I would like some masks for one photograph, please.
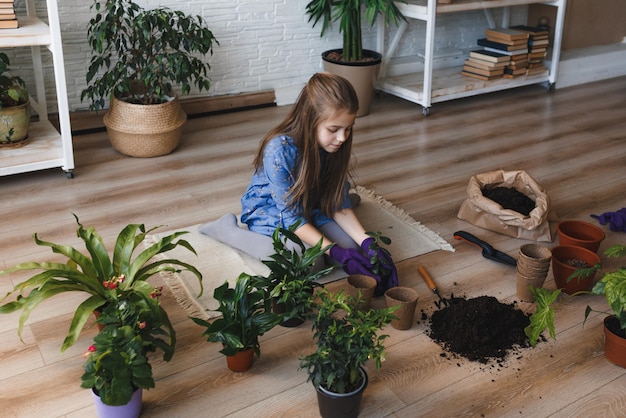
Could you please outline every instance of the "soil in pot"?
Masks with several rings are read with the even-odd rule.
[[[535,207],[535,202],[527,196],[513,188],[505,187],[495,187],[493,188],[485,187],[481,189],[483,196],[501,205],[505,209],[513,210],[528,217],[530,213]]]
[[[529,315],[516,308],[515,304],[507,304],[499,302],[495,297],[487,296],[482,296],[470,299],[453,298],[450,303],[431,314],[429,336],[455,357],[462,357],[485,364],[494,361],[501,363],[512,352],[529,346],[529,342],[524,332],[524,328],[530,323]]]

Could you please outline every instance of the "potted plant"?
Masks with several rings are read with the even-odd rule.
[[[6,53],[0,52],[0,146],[23,146],[28,138],[28,133],[30,124],[29,101],[29,96],[24,82],[20,77],[12,75],[9,70],[10,61]]]
[[[604,321],[605,345],[605,355],[609,361],[626,368],[626,267],[622,266],[616,270],[604,272],[602,277],[593,287],[590,292],[583,292],[604,296],[612,312]],[[537,304],[536,312],[530,318],[531,322],[525,331],[533,346],[536,342],[539,336],[547,327],[550,331],[550,335],[554,338],[555,334],[553,321],[554,317],[553,303],[558,297],[560,290],[552,291],[545,289],[533,289]],[[601,263],[597,263],[593,266],[576,270],[568,279],[574,279],[578,277],[586,277],[602,269]],[[605,257],[612,258],[626,256],[626,245],[613,245],[604,252]],[[594,309],[587,305],[585,312],[585,321]]]
[[[170,321],[163,317],[158,303],[159,289],[155,289],[149,296],[117,288],[113,299],[103,310],[97,321],[104,327],[94,339],[94,343],[84,355],[86,359],[81,387],[91,389],[99,418],[110,416],[138,417],[141,410],[142,390],[155,387],[147,352],[162,348],[166,362],[175,348],[160,337],[168,334],[162,327]],[[125,414],[121,413],[120,408],[124,408]]]
[[[331,26],[332,22],[339,21],[339,30],[343,35],[343,48],[325,51],[322,56],[325,71],[330,71],[346,78],[350,81],[356,90],[359,101],[359,110],[356,116],[363,116],[369,113],[370,104],[374,89],[374,84],[382,58],[380,53],[362,48],[362,8],[364,8],[364,17],[367,24],[373,25],[378,15],[382,15],[387,26],[392,22],[397,26],[399,19],[406,20],[393,0],[312,0],[307,4],[306,12],[309,16],[309,22],[313,20],[313,28],[321,19],[322,23],[321,35],[322,37]]]
[[[370,262],[373,267],[371,272],[382,279],[377,284],[374,294],[374,296],[382,296],[387,289],[398,286],[397,273],[385,260],[391,260],[391,256],[389,252],[383,245],[391,245],[391,239],[385,236],[379,231],[375,232],[367,231],[366,233],[370,238],[363,245]]]
[[[108,134],[114,148],[126,155],[138,157],[150,157],[168,154],[178,146],[186,116],[173,90],[174,85],[180,85],[181,93],[187,95],[195,84],[199,91],[210,89],[210,81],[207,74],[210,67],[208,62],[201,59],[200,55],[212,54],[213,44],[220,45],[200,16],[188,16],[181,12],[162,7],[145,10],[131,0],[94,0],[91,8],[97,12],[88,25],[88,42],[93,51],[86,78],[89,86],[81,92],[81,99],[90,99],[90,109],[97,110],[105,107],[105,100],[110,99],[110,108],[104,119]]]
[[[34,238],[37,245],[51,248],[54,253],[62,255],[67,258],[66,262],[25,262],[0,272],[0,276],[20,271],[38,271],[35,275],[17,285],[0,300],[4,302],[12,295],[17,295],[16,299],[7,302],[0,306],[0,313],[9,313],[21,310],[18,332],[21,338],[22,329],[30,314],[40,303],[62,292],[83,292],[89,295],[76,309],[67,334],[60,349],[64,351],[75,343],[90,315],[95,311],[117,303],[119,293],[127,300],[139,304],[152,312],[161,321],[166,338],[165,342],[155,339],[152,343],[165,351],[165,360],[171,359],[176,339],[175,332],[166,313],[160,305],[149,303],[156,290],[146,281],[156,274],[166,271],[172,272],[189,271],[197,277],[201,284],[202,275],[193,265],[174,259],[153,260],[154,256],[182,246],[195,254],[195,250],[187,241],[176,238],[188,232],[182,231],[166,236],[138,253],[137,248],[156,227],[147,230],[143,224],[129,224],[118,234],[112,256],[110,256],[101,237],[93,227],[84,228],[75,214],[74,216],[78,225],[77,236],[83,240],[87,253],[82,252],[70,246],[40,240],[35,232]]]
[[[221,312],[221,317],[209,322],[200,318],[191,318],[195,323],[206,328],[202,335],[206,337],[209,342],[219,342],[224,347],[219,351],[226,356],[228,366],[230,370],[240,372],[248,370],[253,365],[254,355],[260,356],[260,345],[259,338],[278,324],[281,317],[271,311],[264,298],[264,292],[256,287],[259,277],[241,273],[237,279],[234,288],[229,287],[228,281],[216,288],[213,295],[219,304],[217,311]]]
[[[322,257],[329,247],[322,248],[322,239],[314,246],[306,248],[302,241],[294,232],[298,224],[288,229],[277,227],[272,236],[275,253],[262,262],[271,270],[267,278],[261,278],[258,287],[266,290],[266,298],[272,300],[274,313],[281,314],[281,326],[296,326],[302,324],[310,312],[315,288],[319,286],[317,280],[331,272],[334,267],[329,267],[318,270],[314,269],[317,260]],[[288,245],[289,240],[293,243],[294,247]]]
[[[362,310],[358,309],[358,300],[342,291],[333,294],[322,288],[317,295],[319,300],[316,304],[316,311],[311,316],[312,325],[316,347],[314,352],[300,359],[300,367],[308,372],[308,381],[312,382],[317,392],[319,409],[322,417],[339,416],[358,416],[362,395],[368,383],[368,376],[363,366],[370,358],[378,371],[384,359],[384,341],[388,335],[377,335],[378,331],[394,319],[393,308]]]

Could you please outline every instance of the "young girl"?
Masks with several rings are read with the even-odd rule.
[[[343,78],[329,73],[317,73],[308,81],[287,117],[264,137],[254,161],[255,170],[248,188],[241,198],[242,209],[241,220],[249,229],[238,228],[236,216],[230,213],[216,221],[199,227],[202,233],[263,260],[274,254],[271,237],[277,227],[288,228],[299,223],[295,233],[306,245],[313,246],[322,238],[324,246],[333,244],[327,254],[341,265],[348,274],[365,274],[375,277],[379,283],[377,294],[398,284],[396,269],[392,259],[382,251],[378,255],[393,274],[383,280],[372,273],[369,258],[374,255],[369,246],[373,239],[369,237],[351,207],[348,177],[352,140],[352,131],[358,108],[358,100],[351,84]]]

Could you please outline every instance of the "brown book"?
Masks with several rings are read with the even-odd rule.
[[[13,13],[0,13],[0,20],[13,20],[17,19],[16,15]]]
[[[509,28],[492,28],[485,30],[486,37],[491,37],[499,39],[504,39],[512,41],[513,40],[528,40],[529,36],[528,32]]]
[[[15,18],[14,20],[0,20],[0,29],[7,29],[14,28],[18,28],[18,22]]]
[[[533,75],[542,74],[548,71],[549,70],[545,67],[541,66],[540,67],[532,68],[528,68],[526,74],[527,75]]]
[[[491,70],[479,68],[468,65],[464,65],[463,67],[463,71],[469,72],[486,76],[493,76],[502,75],[504,72],[504,68],[500,68]]]
[[[471,58],[475,58],[480,59],[491,62],[506,62],[510,61],[510,56],[496,52],[483,50],[479,50],[475,51],[470,51],[469,55]]]
[[[471,57],[465,60],[465,64],[470,65],[481,68],[489,69],[506,67],[509,63],[510,62],[505,62],[495,63]]]
[[[0,3],[0,10],[8,10],[15,11],[13,3]]]
[[[510,46],[522,46],[527,47],[528,43],[528,39],[518,40],[510,40],[506,39],[487,36],[487,40]]]
[[[487,81],[495,79],[502,78],[502,75],[492,76],[485,76],[480,74],[464,71],[461,72],[462,75],[471,77]]]

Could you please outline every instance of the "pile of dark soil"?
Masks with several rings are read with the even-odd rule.
[[[530,213],[535,207],[535,202],[527,196],[513,188],[503,187],[497,187],[493,188],[485,187],[481,189],[483,196],[501,205],[505,209],[513,210],[528,217]]]
[[[524,328],[530,323],[529,316],[511,304],[505,304],[490,296],[482,296],[471,299],[453,298],[449,305],[434,312],[431,317],[429,336],[446,350],[457,356],[461,356],[473,361],[487,363],[493,360],[500,362],[505,359],[510,351],[529,346],[528,339],[524,333]]]

